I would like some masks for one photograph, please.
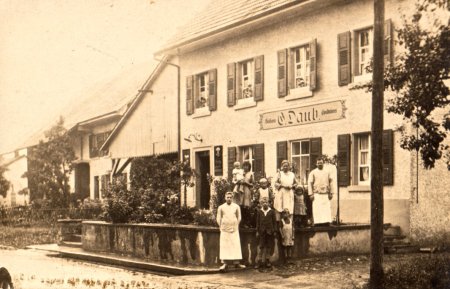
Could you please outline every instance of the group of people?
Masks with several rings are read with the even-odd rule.
[[[288,161],[283,160],[274,184],[275,192],[273,192],[269,182],[266,178],[260,179],[256,187],[250,163],[245,161],[241,169],[239,162],[234,163],[233,176],[233,190],[226,193],[225,198],[225,203],[220,206],[217,211],[217,222],[220,228],[220,258],[223,263],[220,269],[225,270],[232,265],[238,268],[245,268],[245,265],[239,263],[242,257],[239,234],[239,225],[242,219],[242,212],[250,209],[252,204],[257,204],[256,215],[256,236],[259,241],[259,249],[255,269],[264,266],[268,268],[272,266],[269,259],[273,253],[274,242],[279,233],[283,259],[287,261],[291,259],[294,243],[294,227],[302,227],[308,224],[305,196],[312,201],[313,220],[309,225],[331,224],[331,201],[334,189],[333,182],[334,175],[324,168],[324,160],[319,157],[316,163],[317,167],[309,174],[307,184],[307,192],[299,185]]]

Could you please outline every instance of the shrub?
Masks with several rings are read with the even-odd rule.
[[[218,226],[216,220],[215,215],[212,214],[212,211],[203,209],[200,209],[194,212],[193,219],[194,223],[198,225],[209,226]]]
[[[105,216],[107,220],[110,220],[114,223],[125,223],[131,220],[132,215],[138,208],[140,204],[139,195],[135,192],[127,190],[125,185],[119,182],[116,183],[111,185],[107,192],[107,199],[105,209],[106,212]]]

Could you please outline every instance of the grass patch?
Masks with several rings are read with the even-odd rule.
[[[57,241],[58,230],[56,226],[46,227],[41,226],[39,227],[23,227],[1,226],[0,224],[0,245],[13,247],[18,248],[24,248],[29,245],[47,244],[52,243],[56,243]]]
[[[450,254],[444,252],[441,254],[425,255],[405,261],[400,261],[385,271],[384,286],[385,289],[450,289]],[[366,284],[361,287],[353,287],[364,289],[369,288],[367,284]]]

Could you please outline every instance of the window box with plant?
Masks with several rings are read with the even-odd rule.
[[[194,118],[202,117],[206,116],[211,115],[211,112],[217,110],[217,69],[212,69],[212,70],[194,75],[187,76],[186,81],[186,114],[190,115]]]
[[[277,54],[278,64],[278,97],[285,97],[286,100],[294,100],[313,96],[313,92],[316,88],[317,80],[317,40],[313,39],[312,41],[295,47],[279,50]]]
[[[232,107],[236,110],[256,106],[258,102],[263,100],[264,88],[263,84],[264,80],[264,59],[262,55],[256,57],[235,63],[228,64],[227,69],[227,102],[228,106]]]

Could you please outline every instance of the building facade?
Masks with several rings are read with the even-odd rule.
[[[194,189],[188,193],[187,199],[188,205],[208,208],[211,189],[206,179],[208,175],[230,177],[233,161],[249,161],[256,178],[275,177],[283,159],[288,159],[292,164],[299,183],[305,185],[308,174],[314,167],[318,155],[336,156],[338,176],[336,182],[339,189],[339,205],[336,198],[332,201],[334,215],[339,207],[340,220],[345,223],[370,223],[370,158],[371,94],[353,87],[371,80],[371,74],[367,69],[372,55],[373,27],[373,1],[274,1],[222,1],[213,3],[158,53],[176,56],[181,70],[181,150],[183,159],[188,159],[198,174]],[[411,154],[399,147],[401,118],[386,112],[384,116],[383,148],[384,210],[384,222],[400,226],[404,234],[411,235],[411,211],[415,210],[411,201],[414,186],[411,178],[413,171]],[[402,25],[401,14],[406,14],[414,8],[414,1],[388,1],[386,2],[385,27],[385,63],[392,62],[396,51],[394,43],[396,27]]]

